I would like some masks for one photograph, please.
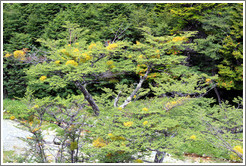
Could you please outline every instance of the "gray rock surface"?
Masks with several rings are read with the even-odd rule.
[[[18,124],[19,123],[12,120],[8,120],[4,119],[2,122],[2,127],[1,125],[2,133],[2,137],[1,135],[3,150],[6,151],[13,150],[17,153],[22,153],[27,147],[27,143],[26,143],[18,138],[19,137],[25,138],[31,136],[31,133],[27,131],[23,130],[19,128],[17,128]]]

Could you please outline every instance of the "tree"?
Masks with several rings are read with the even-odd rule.
[[[161,162],[163,158],[162,154],[167,150],[174,149],[176,141],[183,139],[179,132],[191,127],[189,125],[180,128],[180,122],[175,117],[167,117],[171,109],[175,107],[181,106],[190,100],[190,95],[194,98],[198,97],[206,93],[206,88],[213,88],[212,83],[214,78],[210,78],[205,74],[200,73],[193,69],[185,66],[185,56],[182,56],[182,49],[194,47],[194,44],[187,42],[189,37],[193,36],[197,32],[185,32],[172,36],[167,36],[155,37],[151,35],[150,29],[145,27],[141,29],[146,40],[138,41],[134,44],[124,41],[119,41],[114,43],[110,43],[106,46],[99,42],[87,44],[85,40],[79,40],[68,44],[58,49],[55,47],[51,49],[46,61],[31,67],[27,72],[31,85],[42,82],[47,84],[53,89],[65,87],[67,84],[72,83],[80,90],[90,107],[87,107],[88,111],[93,112],[97,119],[88,130],[92,131],[93,142],[89,142],[96,148],[91,151],[101,148],[94,157],[101,156],[99,161],[122,162],[131,162],[135,159],[133,156],[140,152],[144,154],[153,151],[157,151],[156,162]],[[92,95],[87,88],[92,84],[99,84],[105,82],[105,80],[115,78],[121,75],[129,75],[137,74],[140,78],[136,84],[130,85],[122,83],[115,84],[109,88],[105,83],[101,90],[107,92],[100,95]],[[143,101],[133,102],[149,93],[151,89],[156,97],[143,105]],[[146,144],[140,145],[145,141],[140,138],[147,138]],[[53,111],[46,107],[48,113]],[[151,130],[145,130],[148,125]],[[135,142],[141,140],[139,144]],[[122,158],[117,158],[123,154]],[[155,104],[159,102],[163,104]],[[53,112],[53,116],[57,115]],[[157,98],[167,96],[164,98]]]

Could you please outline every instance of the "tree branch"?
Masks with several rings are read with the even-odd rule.
[[[131,94],[124,102],[120,107],[124,108],[130,103],[134,96],[135,94],[136,96],[136,94],[141,87],[143,83],[146,79],[149,73],[150,73],[151,65],[149,65],[147,70],[144,76],[142,77],[141,75],[140,80],[135,89]]]
[[[101,55],[97,58],[99,59],[94,60],[96,61],[91,62],[91,67],[95,66],[94,65],[94,63],[95,63],[106,56],[105,54],[99,54]]]
[[[86,100],[88,101],[92,108],[96,116],[98,116],[100,111],[99,108],[90,94],[87,90],[79,81],[75,81],[75,84],[78,89],[82,92]]]
[[[114,107],[118,107],[118,102],[121,92],[122,91],[120,91],[115,99],[114,106]]]

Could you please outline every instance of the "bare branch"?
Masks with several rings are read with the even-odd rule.
[[[147,70],[144,76],[142,77],[141,75],[140,80],[135,89],[131,94],[124,102],[120,107],[124,108],[130,103],[134,96],[135,94],[136,96],[136,94],[141,87],[143,83],[146,79],[149,73],[150,73],[151,65],[149,65]]]
[[[118,102],[121,92],[122,91],[120,91],[115,99],[114,106],[114,107],[118,107]]]

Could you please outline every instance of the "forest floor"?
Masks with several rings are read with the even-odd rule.
[[[8,120],[4,119],[2,122],[2,137],[3,153],[4,151],[3,156],[5,153],[4,160],[10,161],[9,156],[10,158],[9,152],[13,152],[16,155],[21,155],[25,153],[28,149],[28,147],[27,143],[18,138],[20,137],[24,138],[32,136],[31,135],[31,133],[27,131],[22,128],[18,127],[18,122],[12,120]],[[166,155],[164,159],[163,163],[220,163],[218,162],[225,163],[229,163],[228,161],[224,161],[212,160],[211,158],[205,157],[198,157],[190,155],[191,156],[187,156],[182,160],[176,159],[169,155]],[[54,158],[56,152],[58,149],[57,145],[54,144],[53,141],[55,134],[54,130],[46,129],[48,130],[43,131],[45,142],[46,140],[46,145],[47,151],[49,154],[49,159],[51,162],[54,161],[55,156]],[[150,156],[145,159],[153,162],[155,155],[154,151]],[[47,150],[49,149],[54,149],[52,150]]]

